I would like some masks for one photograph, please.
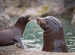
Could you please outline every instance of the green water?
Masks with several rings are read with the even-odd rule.
[[[35,20],[36,19],[32,19],[27,25],[25,30],[21,39],[22,39],[23,43],[30,49],[42,50],[43,42],[43,31],[37,24]],[[59,19],[61,22],[63,26],[65,39],[67,46],[69,52],[75,52],[75,31],[72,27],[71,23],[71,19],[67,19],[60,17],[58,17],[56,18],[60,18]],[[17,19],[11,19],[13,23],[15,23]]]

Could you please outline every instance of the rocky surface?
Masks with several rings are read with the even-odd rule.
[[[9,15],[18,15],[27,14],[31,14],[33,16],[37,16],[45,14],[49,14],[54,15],[61,14],[64,10],[64,5],[63,0],[59,1],[61,0],[3,0],[6,8],[6,13]]]
[[[3,4],[2,0],[0,0],[0,30],[3,30],[10,26],[11,23],[10,18],[5,12],[4,4]]]
[[[75,0],[64,0],[65,5],[66,9],[73,9],[75,6]]]
[[[36,51],[32,49],[33,50],[25,49],[21,49],[16,46],[16,45],[12,45],[10,46],[6,46],[0,47],[0,55],[75,55],[75,53],[62,53],[50,52],[38,51]]]
[[[73,10],[73,9],[75,6],[75,1],[73,0],[3,0],[4,2],[4,4],[6,8],[6,13],[10,15],[21,15],[22,13],[25,14],[32,14],[34,17],[36,15],[36,16],[41,14],[41,15],[45,14],[54,15],[58,15],[62,14],[63,15],[67,15],[68,13],[68,15],[72,14]],[[46,8],[43,8],[44,7]],[[35,14],[35,15],[34,15],[34,14]]]

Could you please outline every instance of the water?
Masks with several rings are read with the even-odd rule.
[[[42,50],[43,42],[43,31],[36,22],[35,19],[32,19],[27,25],[25,30],[21,39],[22,39],[22,41],[24,44],[25,45],[30,49]],[[67,19],[60,17],[56,17],[58,18],[59,18],[59,19],[61,22],[63,26],[64,31],[65,41],[67,45],[68,51],[71,52],[75,52],[75,31],[72,27],[71,23],[71,19]],[[12,22],[15,23],[17,19],[12,19]]]

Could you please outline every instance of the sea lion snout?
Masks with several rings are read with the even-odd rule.
[[[40,25],[40,18],[38,16],[36,19],[37,24]]]
[[[46,22],[42,20],[45,18],[43,18],[38,17],[37,16],[36,21],[38,25],[42,25],[42,26],[46,24]]]
[[[31,15],[26,15],[24,18],[24,19],[31,20]]]

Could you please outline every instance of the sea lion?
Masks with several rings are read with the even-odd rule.
[[[56,18],[52,16],[48,16],[44,18],[38,17],[36,19],[37,24],[44,30],[43,34],[43,38],[44,44],[43,42],[43,47],[42,51],[53,52],[68,52],[65,41],[64,36],[63,27],[60,21]]]
[[[30,21],[30,15],[26,15],[21,17],[20,17],[15,24],[7,28],[6,30],[0,31],[0,46],[6,46],[15,44],[20,48],[24,48],[24,46],[21,40],[22,35],[28,22]]]

